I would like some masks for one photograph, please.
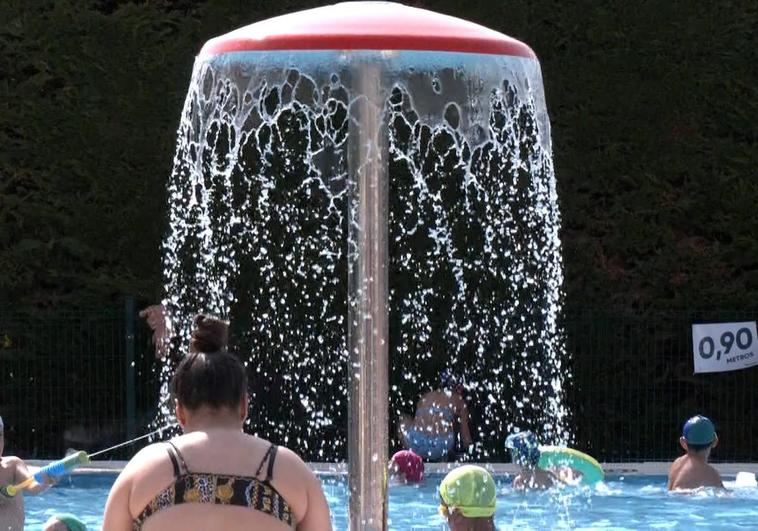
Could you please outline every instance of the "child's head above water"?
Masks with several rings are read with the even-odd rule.
[[[701,415],[696,415],[686,421],[683,427],[682,434],[680,441],[685,449],[692,452],[699,452],[710,449],[716,446],[718,439],[713,422],[708,418]]]
[[[440,503],[439,511],[443,517],[449,520],[457,512],[465,519],[491,519],[495,513],[497,489],[494,480],[489,472],[484,468],[474,465],[462,465],[448,473],[442,481],[439,487]]]
[[[529,430],[509,435],[505,444],[506,448],[510,450],[512,455],[512,461],[522,467],[531,468],[537,468],[540,457],[539,443],[535,435]]]
[[[415,483],[423,480],[424,470],[424,465],[421,457],[411,450],[402,450],[397,452],[392,456],[390,464],[390,471],[393,476],[399,477],[408,483]]]

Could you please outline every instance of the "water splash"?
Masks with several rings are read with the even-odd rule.
[[[419,393],[434,386],[440,370],[447,368],[467,377],[476,429],[488,452],[501,451],[505,435],[516,426],[532,428],[548,443],[569,440],[563,394],[568,379],[560,325],[562,270],[558,232],[560,221],[539,65],[531,60],[472,54],[409,52],[244,52],[197,60],[182,116],[169,192],[169,233],[164,243],[165,299],[178,334],[162,375],[166,383],[187,340],[192,316],[201,310],[232,320],[234,348],[245,358],[251,382],[250,429],[294,448],[314,460],[344,458],[347,403],[347,139],[351,105],[356,101],[350,65],[359,56],[383,66],[377,82],[385,93],[390,175],[390,417],[411,412]]]

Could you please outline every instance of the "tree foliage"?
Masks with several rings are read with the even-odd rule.
[[[553,142],[563,217],[567,299],[570,309],[609,305],[643,309],[725,307],[738,308],[750,305],[758,292],[758,244],[755,240],[758,150],[758,41],[758,8],[754,2],[731,0],[717,3],[674,1],[481,1],[423,0],[409,3],[479,22],[530,43],[541,59],[553,129]],[[103,304],[132,293],[149,300],[161,296],[160,244],[165,228],[165,183],[171,167],[177,124],[195,53],[206,39],[256,20],[328,2],[201,0],[7,0],[0,5],[0,231],[0,298],[22,308]]]
[[[752,408],[746,393],[755,380],[747,370],[708,379],[690,374],[686,329],[690,319],[657,316],[706,314],[715,307],[736,310],[729,318],[743,319],[758,297],[758,223],[754,208],[758,198],[758,3],[753,1],[625,0],[415,0],[406,3],[475,21],[529,43],[542,60],[562,214],[569,351],[574,354],[576,381],[571,400],[580,444],[607,458],[664,457],[678,421],[697,410],[723,420],[726,439],[749,441],[752,424],[733,412]],[[0,303],[22,311],[108,306],[128,294],[149,302],[162,296],[160,245],[166,229],[165,187],[172,164],[178,122],[195,54],[207,39],[251,22],[332,1],[255,0],[2,0],[0,10]],[[6,318],[0,334],[0,357],[26,365],[23,356],[36,356],[33,372],[20,372],[9,385],[27,389],[34,377],[38,397],[23,401],[29,411],[53,404],[59,371],[97,358],[122,340],[120,335],[103,337],[66,325],[73,338],[19,317],[17,333]],[[638,320],[583,313],[578,310],[610,306],[652,315]],[[32,418],[29,428],[63,430],[21,413],[15,418]],[[729,450],[740,460],[751,454],[748,443]],[[35,344],[23,349],[14,341],[28,336]],[[619,434],[638,437],[618,447]],[[86,392],[76,404],[93,404]],[[96,418],[121,415],[97,411]]]

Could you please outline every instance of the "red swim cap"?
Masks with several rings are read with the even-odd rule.
[[[397,452],[392,456],[391,461],[396,464],[400,472],[405,478],[407,482],[419,482],[423,480],[424,466],[422,458],[411,450],[402,450]]]

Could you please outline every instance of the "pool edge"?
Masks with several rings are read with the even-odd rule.
[[[670,462],[651,461],[652,462],[600,463],[604,471],[607,475],[667,475]],[[97,474],[116,474],[121,472],[129,461],[92,461],[90,464],[79,466],[74,473],[78,475]],[[750,472],[758,474],[758,462],[749,463],[745,462],[738,463],[710,463],[723,475],[728,476],[735,475],[739,472]],[[308,466],[318,475],[343,475],[347,473],[347,463],[308,462]],[[517,467],[511,463],[479,463],[496,475],[512,475],[517,471]],[[427,474],[443,474],[456,467],[460,463],[425,463],[425,469]],[[27,465],[34,469],[44,466],[52,461],[46,460],[26,460]]]

